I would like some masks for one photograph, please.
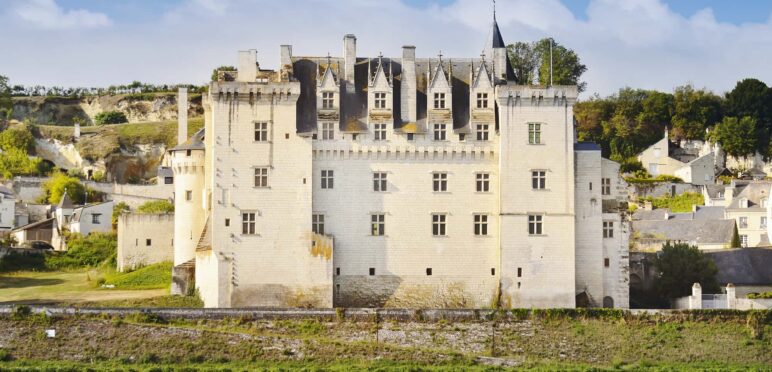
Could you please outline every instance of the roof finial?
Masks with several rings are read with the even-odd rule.
[[[483,50],[480,55],[483,62],[485,61],[485,53]]]
[[[493,17],[495,23],[496,20],[496,2],[497,1],[493,0]]]
[[[327,67],[329,68],[331,64],[331,56],[329,51],[328,51],[327,55],[326,59],[327,57]]]
[[[443,55],[441,50],[439,50],[438,56],[440,61],[442,61],[442,59]]]

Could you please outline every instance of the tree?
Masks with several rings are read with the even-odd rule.
[[[23,175],[36,175],[44,173],[46,170],[44,164],[39,157],[29,157],[25,151],[14,148],[0,152],[0,174],[4,179],[9,180],[16,176]]]
[[[31,153],[34,149],[34,139],[32,134],[26,125],[17,125],[0,132],[0,149],[7,151],[13,149],[21,150],[26,153]]]
[[[716,125],[710,133],[710,140],[719,143],[726,154],[736,157],[747,157],[753,155],[757,148],[756,126],[757,124],[755,119],[746,116],[738,120],[736,117],[725,117],[722,122]]]
[[[137,211],[144,214],[167,213],[174,213],[174,204],[166,200],[159,200],[157,201],[150,201],[146,202],[138,207]]]
[[[673,128],[672,133],[676,139],[705,139],[705,129],[711,127],[717,123],[722,119],[722,102],[721,98],[710,92],[702,89],[696,90],[690,85],[676,87],[674,98],[675,107],[671,122]]]
[[[118,219],[120,215],[121,214],[125,212],[129,212],[130,208],[128,204],[124,202],[119,202],[119,203],[115,205],[113,211],[111,219],[112,225],[114,230],[117,229],[117,225]]]
[[[684,243],[675,243],[667,242],[654,260],[654,264],[661,274],[655,281],[655,287],[658,293],[665,298],[671,299],[689,295],[693,284],[698,282],[706,293],[715,293],[719,291],[719,287],[716,278],[718,270],[713,260],[701,252],[697,247]]]
[[[212,73],[211,78],[212,81],[218,81],[218,76],[220,71],[236,71],[237,69],[233,66],[220,66],[216,68],[215,68]]]
[[[551,38],[545,38],[531,43],[519,42],[507,46],[508,56],[516,76],[517,84],[529,85],[538,79],[538,85],[550,85],[550,68],[552,68],[552,84],[557,85],[577,85],[580,93],[586,89],[586,83],[580,81],[581,76],[587,69],[586,65],[582,64],[578,55],[572,50],[556,42]],[[550,44],[552,48],[552,63],[550,66]]]
[[[128,121],[126,116],[123,112],[117,111],[106,111],[98,114],[94,117],[95,125],[127,123]]]
[[[4,121],[9,120],[13,109],[13,103],[11,97],[11,88],[8,84],[8,78],[4,76],[0,75],[0,121]]]
[[[87,189],[77,178],[69,176],[60,172],[56,172],[51,175],[50,179],[43,183],[43,189],[47,202],[51,204],[58,204],[66,191],[69,198],[76,204],[82,204],[86,202]]]
[[[772,156],[772,151],[769,151],[770,146],[770,134],[772,134],[772,89],[762,82],[756,79],[745,79],[738,82],[733,90],[726,94],[725,107],[728,115],[734,116],[739,118],[744,117],[750,117],[756,120],[757,151],[768,156]]]

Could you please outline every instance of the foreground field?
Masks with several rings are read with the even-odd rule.
[[[376,318],[367,321],[275,320],[253,320],[246,312],[243,317],[224,319],[163,319],[148,313],[137,313],[120,317],[115,315],[48,317],[38,314],[0,317],[0,363],[0,370],[50,369],[66,370],[95,369],[144,370],[249,370],[272,369],[340,370],[361,369],[384,370],[488,370],[511,368],[568,369],[725,369],[769,370],[772,365],[772,328],[769,314],[757,313],[753,319],[742,313],[703,313],[656,315],[613,314],[588,316],[539,314],[526,312],[494,321],[453,322],[449,321],[380,321]],[[45,338],[45,329],[56,329],[56,338]]]
[[[0,273],[0,304],[29,303],[74,303],[104,301],[137,300],[152,298],[168,294],[168,289],[133,290],[104,289],[98,288],[93,281],[99,273],[95,270],[83,270],[73,271],[25,271],[10,273]]]

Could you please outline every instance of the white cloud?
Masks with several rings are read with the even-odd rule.
[[[112,23],[107,15],[80,9],[64,11],[54,0],[29,0],[16,3],[12,11],[24,24],[37,28],[47,30],[77,29],[82,28],[88,29],[108,26]]]
[[[0,21],[0,34],[15,34],[8,47],[18,52],[12,58],[0,61],[0,74],[7,75],[16,83],[54,85],[106,85],[137,80],[160,83],[187,82],[204,83],[215,65],[235,65],[236,51],[256,47],[262,68],[278,67],[279,44],[292,44],[295,55],[342,55],[342,36],[352,32],[358,37],[358,55],[401,56],[401,45],[415,44],[419,57],[434,56],[440,50],[448,57],[478,56],[490,31],[491,7],[487,0],[458,0],[445,8],[435,5],[419,9],[408,7],[398,0],[226,0],[188,0],[168,12],[133,24],[122,23],[95,33],[68,33],[45,31],[14,33],[13,25]],[[577,18],[559,0],[497,0],[497,16],[505,42],[528,41],[548,36],[577,51],[588,69],[583,79],[588,82],[588,93],[609,94],[624,86],[670,91],[676,86],[688,82],[720,92],[731,89],[738,79],[756,77],[772,85],[772,21],[736,25],[717,21],[713,11],[706,8],[690,16],[679,15],[659,0],[591,0],[584,18]],[[111,24],[106,16],[86,11],[64,11],[52,1],[37,0],[12,7],[16,18],[22,17],[19,8],[39,9],[23,17],[50,26],[37,28],[61,29],[68,25],[98,25]],[[51,65],[51,55],[56,55],[56,66]]]

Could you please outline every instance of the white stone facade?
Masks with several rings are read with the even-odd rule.
[[[603,306],[603,299],[610,296],[615,307],[627,307],[627,229],[623,209],[601,209],[602,201],[616,195],[599,195],[603,177],[613,180],[614,192],[624,194],[616,163],[601,160],[599,150],[576,151],[572,107],[577,97],[576,87],[529,87],[503,84],[508,73],[478,57],[457,63],[440,59],[415,59],[415,47],[405,46],[402,59],[355,58],[355,37],[344,37],[344,58],[294,58],[290,46],[282,46],[282,70],[275,73],[257,69],[253,51],[240,52],[238,76],[210,84],[201,152],[194,138],[172,150],[174,163],[184,156],[188,169],[202,169],[201,177],[184,177],[183,168],[173,164],[176,191],[175,266],[195,259],[195,284],[207,307],[276,306],[330,307],[335,306],[438,307],[575,307],[582,292],[593,300],[587,306]],[[193,190],[192,209],[180,214],[182,194]],[[603,239],[603,221],[614,221],[615,237]],[[349,115],[353,102],[359,102],[363,111],[358,118]],[[585,164],[575,158],[591,151],[593,159]],[[591,193],[578,191],[590,183],[597,185]],[[577,218],[581,209],[592,218]]]
[[[173,246],[174,214],[153,214],[123,213],[118,217],[117,232],[117,270],[121,272],[165,261],[173,261],[174,255]]]

